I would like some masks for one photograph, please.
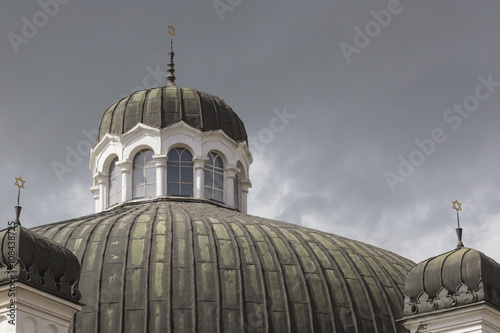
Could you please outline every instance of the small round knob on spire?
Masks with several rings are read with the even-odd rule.
[[[174,59],[173,44],[173,38],[175,35],[175,30],[172,25],[169,25],[168,30],[169,35],[170,33],[171,39],[171,49],[169,53],[169,60],[167,68],[167,86],[175,86],[175,80],[176,78],[174,74],[175,71],[174,66],[173,57]]]

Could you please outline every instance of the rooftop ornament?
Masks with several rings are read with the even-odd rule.
[[[175,35],[175,30],[172,25],[168,25],[168,33],[170,34],[171,38],[171,48],[169,54],[169,59],[167,71],[168,72],[167,77],[167,87],[170,86],[175,86],[175,80],[176,78],[174,74],[175,71],[174,66],[173,57],[174,59],[173,44],[173,38]]]
[[[16,181],[15,184],[18,188],[17,205],[15,206],[15,210],[16,218],[15,223],[16,225],[20,225],[21,224],[19,219],[22,207],[20,205],[20,196],[21,188],[26,188],[24,187],[25,181],[21,178],[23,177],[15,177]]]
[[[457,235],[458,239],[457,248],[461,248],[465,246],[464,245],[462,242],[462,228],[460,227],[459,218],[459,211],[462,210],[461,207],[461,203],[458,202],[458,200],[454,200],[456,201],[452,201],[453,207],[451,207],[457,211],[457,221],[458,227],[456,230]]]

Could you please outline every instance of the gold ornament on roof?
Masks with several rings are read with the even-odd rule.
[[[454,200],[456,201],[452,201],[453,205],[453,207],[451,207],[457,211],[458,214],[458,211],[462,210],[461,207],[461,203],[458,202],[458,200]],[[458,208],[457,206],[458,204]]]
[[[21,178],[23,177],[17,177],[15,178],[16,180],[15,184],[18,188],[17,205],[18,206],[19,206],[20,198],[20,193],[21,188],[26,188],[24,187],[25,181]],[[16,220],[17,222],[18,218],[18,216]]]
[[[457,214],[457,222],[458,228],[457,226],[456,231],[458,239],[457,248],[461,248],[464,246],[462,242],[462,229],[460,226],[459,215],[459,211],[461,211],[461,203],[458,202],[458,200],[454,200],[456,201],[452,201],[453,206],[452,208],[456,210]]]
[[[23,177],[18,177],[14,178],[16,179],[15,185],[17,186],[19,190],[22,188],[24,188],[25,181],[21,178]]]
[[[172,25],[169,25],[168,28],[168,32],[170,35],[172,39],[175,35],[175,30]]]

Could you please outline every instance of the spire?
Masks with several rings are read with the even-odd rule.
[[[170,34],[171,38],[171,49],[169,53],[169,60],[167,70],[167,87],[170,86],[175,86],[175,80],[176,78],[174,74],[175,71],[174,66],[173,57],[174,59],[173,44],[173,38],[175,35],[175,30],[172,25],[168,25],[168,33]]]
[[[454,200],[456,201],[452,201],[453,205],[453,207],[451,207],[457,211],[457,221],[458,227],[456,230],[457,235],[458,239],[457,248],[461,248],[465,246],[464,245],[462,242],[462,228],[460,227],[459,218],[459,211],[462,210],[461,207],[461,203],[458,202],[458,200]]]
[[[20,225],[21,224],[19,219],[22,207],[20,205],[20,194],[21,188],[24,188],[25,181],[21,177],[17,178],[16,176],[16,180],[15,184],[18,188],[18,191],[17,204],[15,207],[15,212],[16,218],[15,223],[16,225]]]

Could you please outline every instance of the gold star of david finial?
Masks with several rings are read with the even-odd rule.
[[[21,178],[23,177],[19,177],[14,178],[16,179],[15,185],[17,186],[19,190],[22,188],[24,188],[25,181]]]
[[[458,214],[458,211],[462,210],[461,207],[461,203],[458,202],[458,200],[454,200],[456,201],[452,201],[453,205],[453,207],[451,207],[457,211]],[[458,208],[457,206],[458,204]]]
[[[168,32],[170,35],[172,39],[175,35],[175,30],[172,25],[169,25],[168,28]]]

